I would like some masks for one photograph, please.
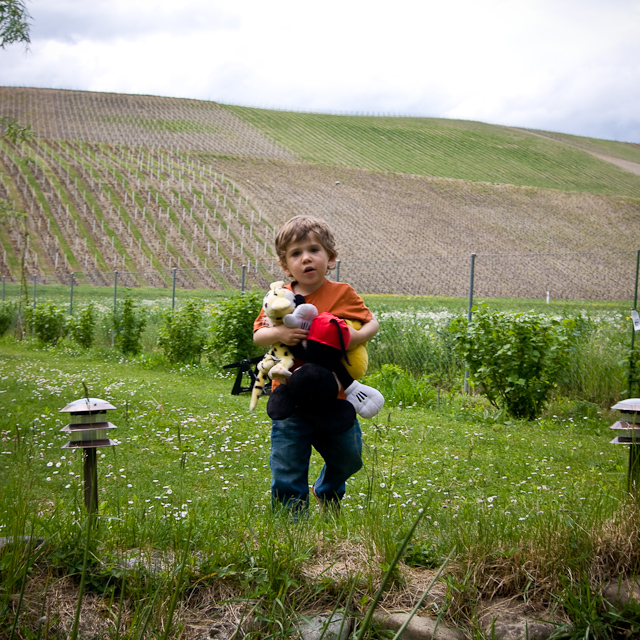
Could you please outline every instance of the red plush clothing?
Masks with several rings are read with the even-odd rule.
[[[349,283],[337,282],[326,279],[321,287],[313,293],[305,296],[305,302],[315,305],[319,313],[327,312],[345,320],[359,321],[365,324],[372,319],[372,314],[362,299]],[[254,332],[261,328],[271,326],[262,308],[260,313],[254,322]],[[293,291],[294,282],[284,286]],[[341,390],[340,397],[345,397]],[[275,380],[272,385],[278,386]],[[300,364],[295,362],[294,367]]]
[[[307,339],[339,350],[348,348],[350,341],[350,331],[345,321],[332,314],[324,312],[316,317],[311,326]]]

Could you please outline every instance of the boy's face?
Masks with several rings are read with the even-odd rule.
[[[299,283],[302,295],[312,293],[323,284],[328,268],[335,264],[335,257],[331,257],[321,243],[317,235],[312,232],[306,237],[290,244],[285,253],[285,263],[283,267],[285,273]]]

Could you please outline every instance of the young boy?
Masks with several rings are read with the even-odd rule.
[[[298,510],[307,509],[309,499],[308,473],[312,447],[318,451],[326,463],[311,490],[322,507],[338,508],[345,491],[346,480],[362,467],[362,434],[357,418],[351,428],[344,433],[325,435],[320,420],[295,413],[285,420],[274,420],[272,424],[270,465],[272,473],[271,491],[274,508],[280,506]],[[326,277],[327,271],[335,266],[337,255],[334,237],[327,223],[313,217],[295,216],[283,226],[276,237],[275,246],[280,265],[292,281],[287,287],[317,307],[319,313],[328,312],[346,320],[358,320],[363,323],[359,331],[350,327],[351,345],[356,345],[370,340],[378,332],[379,324],[362,299],[349,284],[330,281]],[[263,310],[254,323],[254,341],[265,348],[277,342],[293,346],[306,339],[308,332],[298,328],[289,328],[284,325],[270,327]]]

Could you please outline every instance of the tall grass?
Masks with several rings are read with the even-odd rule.
[[[405,577],[418,566],[437,568],[454,549],[444,580],[459,595],[443,609],[450,620],[473,627],[474,602],[489,584],[500,584],[500,595],[534,594],[541,598],[561,591],[558,577],[570,571],[603,579],[621,569],[631,572],[639,559],[633,541],[635,502],[626,495],[626,450],[608,444],[613,416],[588,404],[566,403],[536,422],[507,421],[479,398],[442,392],[440,402],[429,409],[392,404],[375,419],[363,422],[365,468],[349,481],[340,519],[329,519],[312,509],[308,518],[296,524],[269,511],[269,421],[263,410],[250,414],[246,396],[230,396],[232,381],[205,365],[171,372],[136,359],[104,361],[99,351],[71,351],[64,345],[45,351],[5,338],[1,344],[0,373],[5,410],[0,416],[1,448],[0,535],[18,540],[27,535],[47,541],[35,558],[28,544],[11,545],[0,552],[1,624],[35,634],[44,609],[49,637],[71,633],[76,606],[80,606],[79,635],[90,629],[104,637],[122,637],[126,628],[136,637],[177,636],[197,620],[237,621],[258,636],[285,637],[301,611],[349,609],[354,616],[364,615],[389,568],[393,568],[380,595],[382,605],[412,608],[417,602],[402,595]],[[98,451],[99,521],[87,546],[82,490],[82,460],[78,450],[63,450],[61,406],[84,395],[83,381],[92,396],[104,398],[118,408],[109,418],[118,428],[119,446]],[[421,508],[423,513],[398,566],[393,562]],[[321,461],[314,453],[310,480],[320,471]],[[30,604],[16,607],[21,588]],[[174,607],[172,631],[167,632],[172,596]],[[82,605],[78,605],[79,580],[84,576]]]

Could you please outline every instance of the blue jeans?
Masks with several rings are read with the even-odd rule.
[[[274,420],[272,424],[270,463],[272,474],[271,492],[273,509],[284,507],[296,509],[308,508],[309,496],[308,474],[312,447],[320,453],[325,463],[314,485],[316,496],[323,502],[339,502],[346,492],[346,480],[362,468],[362,433],[357,418],[351,428],[340,434],[323,435],[323,425],[321,420],[312,416],[295,414],[284,420]]]

